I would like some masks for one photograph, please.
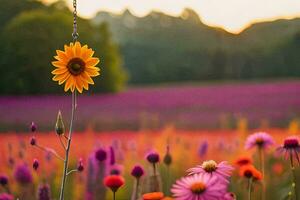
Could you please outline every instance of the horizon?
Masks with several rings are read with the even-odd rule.
[[[163,13],[170,16],[179,17],[185,8],[189,8],[195,11],[198,15],[203,23],[209,26],[221,28],[233,34],[238,34],[253,24],[257,23],[274,21],[280,19],[291,19],[300,17],[300,1],[292,0],[280,1],[282,0],[227,0],[220,2],[217,0],[204,1],[200,0],[176,0],[176,5],[173,0],[165,0],[163,3],[158,0],[119,0],[118,3],[114,2],[109,2],[101,0],[85,0],[83,4],[80,0],[77,2],[78,6],[78,12],[81,17],[88,18],[94,17],[98,12],[105,11],[114,14],[122,14],[127,8],[134,16],[143,17],[154,11]],[[70,8],[72,5],[72,0],[65,0]],[[47,3],[55,2],[57,0],[41,0]]]

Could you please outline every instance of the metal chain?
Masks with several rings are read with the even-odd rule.
[[[76,42],[79,36],[78,32],[77,31],[77,4],[76,0],[73,0],[73,10],[74,8],[73,13],[73,34],[72,32],[73,41]]]

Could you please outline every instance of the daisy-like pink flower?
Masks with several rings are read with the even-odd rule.
[[[187,172],[190,174],[188,175],[199,174],[207,174],[211,176],[215,176],[221,180],[222,180],[228,183],[230,181],[228,180],[231,175],[234,168],[225,161],[223,161],[218,164],[213,160],[203,161],[202,165],[199,165],[193,168],[188,169]]]
[[[245,145],[245,149],[251,149],[255,147],[256,147],[260,148],[265,149],[271,146],[275,143],[272,137],[268,133],[262,132],[256,132],[258,133],[251,134],[251,135],[247,137]]]
[[[284,141],[284,144],[281,146],[277,148],[277,152],[284,154],[284,156],[286,159],[290,158],[292,166],[294,157],[298,162],[299,165],[300,163],[299,155],[300,151],[300,146],[298,138],[295,136],[289,136],[291,137],[287,137]]]
[[[176,181],[171,190],[176,200],[217,200],[222,199],[222,198],[226,192],[227,186],[223,183],[219,181],[217,177],[210,176],[209,174],[202,173],[200,174],[195,174],[191,176],[184,177],[179,180]]]

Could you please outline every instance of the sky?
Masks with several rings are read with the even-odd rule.
[[[144,16],[153,10],[163,12],[175,16],[179,16],[184,8],[191,8],[198,13],[203,23],[212,26],[222,27],[223,28],[230,32],[237,33],[241,31],[251,24],[251,23],[263,21],[269,21],[281,18],[289,19],[296,17],[300,17],[300,0],[78,0],[78,13],[83,17],[92,17],[100,10],[109,11],[115,13],[122,13],[125,9],[129,9],[134,15],[140,16]],[[73,0],[67,0],[70,6]]]

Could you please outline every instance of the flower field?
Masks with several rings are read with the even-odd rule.
[[[233,84],[198,85],[161,87],[153,88],[135,88],[119,94],[93,95],[83,95],[78,98],[78,108],[77,112],[81,114],[76,117],[76,129],[83,130],[88,127],[97,130],[125,130],[154,129],[161,128],[167,124],[172,124],[178,128],[187,130],[203,128],[233,128],[239,119],[247,119],[249,127],[257,128],[262,126],[277,127],[286,127],[290,121],[300,116],[300,95],[299,91],[300,85],[300,81],[282,81],[280,82],[252,83]],[[39,125],[40,130],[53,130],[54,121],[58,110],[61,109],[64,116],[69,116],[70,112],[70,96],[21,96],[19,97],[0,97],[0,126],[3,131],[15,130],[22,131],[26,130],[28,123],[33,120]]]
[[[159,154],[160,160],[157,164],[157,176],[161,190],[167,196],[171,196],[170,189],[177,179],[188,174],[185,170],[192,168],[206,160],[213,160],[217,162],[226,161],[234,168],[230,177],[229,191],[237,195],[237,199],[247,199],[248,182],[241,172],[241,163],[245,161],[250,162],[258,169],[260,169],[260,163],[257,150],[253,149],[245,150],[245,142],[248,135],[257,131],[244,129],[230,130],[189,131],[177,130],[171,126],[157,131],[118,131],[97,133],[91,130],[74,133],[71,151],[71,166],[76,169],[78,162],[82,157],[83,172],[69,174],[66,192],[66,199],[70,200],[91,199],[99,199],[108,200],[112,199],[112,193],[103,187],[103,177],[113,173],[121,174],[125,179],[125,185],[118,190],[116,199],[123,200],[131,199],[134,192],[134,177],[131,173],[132,168],[138,164],[146,173],[140,178],[141,182],[140,194],[145,194],[149,189],[149,180],[152,176],[152,166],[147,155],[154,151]],[[37,196],[46,191],[51,192],[51,199],[57,199],[60,181],[62,162],[50,153],[54,151],[58,154],[62,154],[63,150],[59,142],[58,137],[54,132],[43,133],[38,131],[27,134],[6,133],[1,135],[0,142],[0,177],[8,176],[8,183],[4,187],[0,187],[2,192],[8,191],[21,199],[32,200],[37,199]],[[267,144],[271,146],[265,149],[265,191],[266,199],[278,200],[283,199],[288,199],[288,193],[292,191],[289,164],[280,153],[275,150],[282,145],[284,139],[292,134],[298,134],[298,129],[265,129],[275,141]],[[252,194],[252,199],[260,199],[262,190],[262,180],[253,181]],[[300,184],[299,170],[295,159],[296,169],[296,183]],[[172,162],[167,162],[165,156],[167,152],[171,157]],[[38,166],[34,171],[33,163],[34,159],[38,160]],[[223,199],[234,199],[229,193]],[[247,148],[251,147],[252,143],[247,140]],[[34,137],[35,145],[31,145],[32,136]],[[38,147],[48,148],[43,152]],[[100,169],[105,169],[101,176]],[[103,162],[100,168],[99,159]],[[94,191],[102,191],[95,195]],[[105,157],[100,152],[106,152]],[[20,166],[27,169],[20,170]]]

